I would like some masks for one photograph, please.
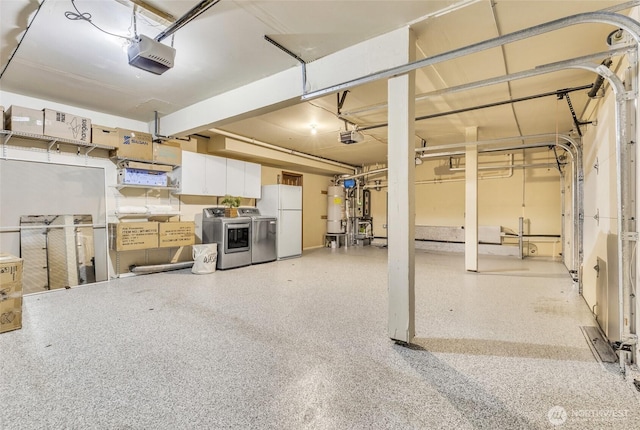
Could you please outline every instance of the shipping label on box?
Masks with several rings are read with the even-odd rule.
[[[91,142],[91,121],[90,119],[50,109],[44,109],[44,134],[48,136],[58,137],[73,140],[80,141],[88,143]]]
[[[152,161],[153,157],[152,137],[151,134],[119,128],[117,128],[118,133],[117,152],[117,156],[120,158],[128,158]]]
[[[116,128],[112,128],[98,125],[92,125],[91,142],[95,144],[109,146],[116,148],[118,145],[118,132]]]
[[[8,130],[33,134],[43,135],[44,120],[43,111],[19,106],[11,105],[5,113],[4,118],[4,128]]]
[[[157,143],[159,142],[153,142],[153,161],[157,163],[162,163],[170,165],[177,166],[181,165],[182,157],[182,150],[179,143],[169,142]]]
[[[117,251],[125,251],[151,249],[158,247],[158,222],[123,222],[116,224],[110,224],[111,248]]]
[[[8,332],[13,330],[20,329],[22,324],[22,297],[1,301],[0,302],[0,333]]]
[[[178,247],[192,245],[195,243],[195,222],[167,222],[165,223],[159,223],[159,247]]]
[[[118,169],[118,181],[120,184],[131,185],[156,186],[167,186],[167,172],[153,171],[129,168]]]

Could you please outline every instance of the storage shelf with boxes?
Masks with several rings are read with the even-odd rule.
[[[151,163],[157,165],[177,166],[181,165],[181,150],[180,143],[168,141],[166,142],[153,142],[151,134],[143,132],[130,130],[121,128],[115,128],[98,125],[92,125],[92,142],[112,146],[116,148],[112,155],[116,161],[127,161]]]
[[[41,110],[12,105],[4,113],[4,130],[0,131],[3,136],[3,144],[7,145],[11,138],[45,141],[54,144],[66,144],[90,148],[96,148],[112,150],[116,147],[112,145],[95,143],[91,142],[91,122],[90,118],[85,118],[63,112],[47,109]]]

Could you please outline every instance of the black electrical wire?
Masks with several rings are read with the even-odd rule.
[[[44,4],[46,0],[43,0],[39,5],[33,17],[30,22],[29,22],[16,47],[12,53],[6,64],[0,73],[0,81],[4,74],[21,45],[24,39],[32,24],[35,20],[39,12]]]
[[[70,20],[75,21],[77,20],[82,21],[86,21],[100,31],[104,33],[112,36],[121,38],[131,42],[132,38],[125,36],[120,35],[106,31],[101,28],[92,22],[92,15],[87,12],[80,12],[75,4],[75,0],[71,0],[71,3],[75,10],[75,12],[71,11],[65,11],[65,17]]]

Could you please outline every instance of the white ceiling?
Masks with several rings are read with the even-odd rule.
[[[223,0],[175,33],[176,65],[160,77],[129,66],[123,46],[126,40],[102,33],[87,22],[65,19],[65,11],[74,11],[70,0],[46,0],[35,18],[39,0],[1,0],[0,5],[0,71],[16,51],[0,81],[0,89],[142,121],[151,121],[156,110],[163,116],[213,96],[298,65],[297,61],[264,40],[265,34],[309,62],[365,40],[410,24],[416,35],[417,59],[423,58],[573,14],[615,6],[622,1],[537,1],[495,0],[431,1]],[[348,146],[338,142],[337,133],[346,126],[337,116],[336,94],[219,127],[227,131],[291,149],[355,165],[386,163],[386,127],[365,131],[366,141]],[[614,28],[597,24],[575,26],[416,71],[416,90],[419,94],[533,68],[540,65],[607,50],[606,37]],[[424,138],[429,145],[464,141],[465,127],[478,126],[480,139],[572,130],[573,124],[566,101],[548,97],[515,104],[483,109],[416,122],[416,146]],[[595,76],[585,71],[571,70],[418,101],[415,114],[423,116],[593,83]],[[133,36],[132,9],[127,0],[75,0],[79,11],[90,13],[94,24],[107,31],[128,37]],[[350,90],[341,112],[348,113],[386,102],[386,82],[375,82]],[[177,18],[197,4],[198,0],[156,0],[146,3]],[[363,127],[387,122],[385,107],[348,115],[349,120]],[[140,16],[137,21],[139,33],[154,37],[165,27]],[[584,90],[570,95],[579,116],[589,101]],[[310,134],[310,124],[317,124],[317,135]],[[32,25],[18,47],[29,21]]]

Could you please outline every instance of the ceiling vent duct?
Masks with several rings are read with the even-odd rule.
[[[340,132],[339,137],[339,141],[344,144],[351,144],[360,142],[364,140],[364,136],[363,134],[359,132],[354,130],[355,131],[348,131]]]
[[[155,74],[159,75],[173,67],[176,51],[173,47],[161,43],[144,35],[138,35],[128,49],[128,56],[130,65]]]

